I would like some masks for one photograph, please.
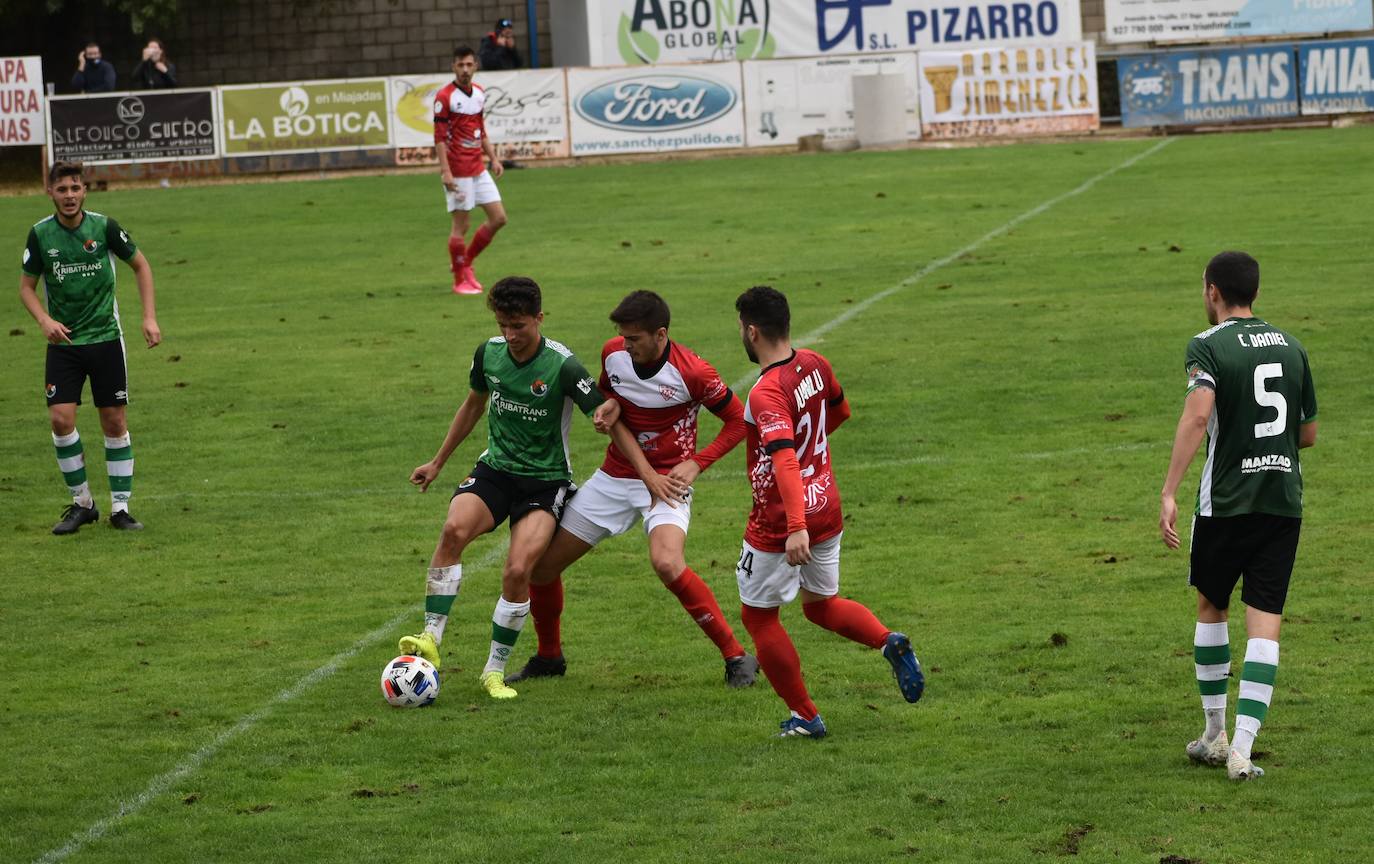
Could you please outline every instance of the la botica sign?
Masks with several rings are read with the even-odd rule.
[[[239,85],[220,87],[225,155],[241,156],[308,151],[316,152],[387,147],[391,145],[387,83],[385,79],[306,82],[291,84]]]
[[[707,66],[663,66],[637,71],[621,69],[571,69],[568,73],[568,87],[573,110],[570,118],[573,155],[585,155],[691,149],[731,148],[744,146],[744,135],[740,69],[736,63]]]

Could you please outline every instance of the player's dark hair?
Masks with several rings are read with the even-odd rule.
[[[661,296],[654,292],[646,290],[638,290],[627,295],[609,315],[609,320],[616,324],[627,327],[636,327],[653,334],[660,328],[668,329],[670,322],[670,311],[668,305]]]
[[[83,167],[81,163],[63,160],[55,161],[48,172],[47,179],[48,186],[52,186],[60,179],[65,177],[74,176],[80,177],[83,173]]]
[[[765,338],[775,342],[788,338],[790,331],[790,310],[785,295],[770,286],[755,286],[742,293],[737,299],[735,305],[743,324],[755,326]]]
[[[1231,307],[1251,307],[1258,293],[1260,276],[1258,262],[1249,254],[1238,251],[1224,251],[1213,257],[1209,262],[1205,271],[1205,280],[1207,284],[1217,286],[1224,301]]]
[[[542,310],[542,297],[539,285],[532,278],[521,276],[508,276],[495,283],[488,294],[487,305],[493,312],[508,315],[522,315],[537,316]]]
[[[465,44],[455,47],[453,57],[455,60],[470,56],[476,57],[476,52],[469,46]]]

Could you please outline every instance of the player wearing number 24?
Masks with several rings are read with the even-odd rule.
[[[781,724],[780,737],[823,737],[828,731],[803,681],[798,654],[779,617],[779,608],[801,595],[804,615],[816,625],[874,649],[880,649],[891,666],[904,699],[915,703],[923,693],[924,679],[908,637],[885,626],[865,605],[839,596],[839,554],[844,525],[839,493],[831,469],[829,437],[850,415],[849,404],[827,359],[814,351],[793,348],[790,339],[790,312],[786,296],[769,286],[755,286],[736,299],[741,338],[748,357],[763,368],[748,396],[745,409],[747,460],[753,503],[736,572],[742,606],[741,617],[754,642],[757,658],[773,688],[792,712]]]
[[[1193,660],[1206,723],[1203,734],[1184,748],[1193,761],[1226,766],[1231,779],[1249,779],[1265,773],[1251,762],[1251,746],[1269,708],[1278,662],[1279,629],[1296,553],[1303,512],[1303,482],[1298,451],[1316,444],[1317,404],[1307,353],[1294,336],[1255,316],[1251,310],[1259,289],[1259,264],[1244,252],[1221,252],[1208,263],[1203,277],[1203,301],[1210,328],[1191,339],[1186,355],[1187,393],[1162,491],[1159,522],[1162,539],[1170,550],[1180,547],[1175,494],[1205,434],[1207,445],[1191,535],[1189,582],[1198,591]],[[1241,579],[1248,642],[1239,688],[1234,737],[1228,744],[1225,726],[1230,657],[1227,625],[1230,594]]]

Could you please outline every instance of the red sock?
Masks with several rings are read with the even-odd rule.
[[[466,263],[465,252],[465,244],[463,238],[450,236],[448,243],[448,248],[451,261],[451,271],[457,276],[462,266]]]
[[[745,651],[735,637],[709,587],[688,567],[667,587],[679,600],[685,610],[718,648],[725,659],[741,656]]]
[[[855,601],[833,596],[823,600],[803,604],[803,610],[806,617],[814,623],[853,641],[875,648],[881,648],[890,632],[867,607]]]
[[[530,583],[530,611],[538,639],[537,655],[551,659],[562,655],[561,646],[560,621],[564,605],[564,593],[561,577],[548,584]]]
[[[741,609],[742,621],[753,639],[757,658],[770,684],[791,710],[809,722],[817,716],[818,710],[809,697],[803,679],[799,657],[791,640],[780,621],[778,609],[763,609],[743,605]]]
[[[469,249],[468,258],[469,264],[478,257],[478,256],[493,239],[494,233],[485,222],[475,233]]]

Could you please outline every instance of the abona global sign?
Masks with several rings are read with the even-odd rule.
[[[729,112],[738,100],[734,89],[713,80],[684,75],[643,75],[607,82],[584,92],[575,102],[575,108],[579,115],[590,122],[607,128],[626,131],[668,131],[688,128],[704,124]]]

